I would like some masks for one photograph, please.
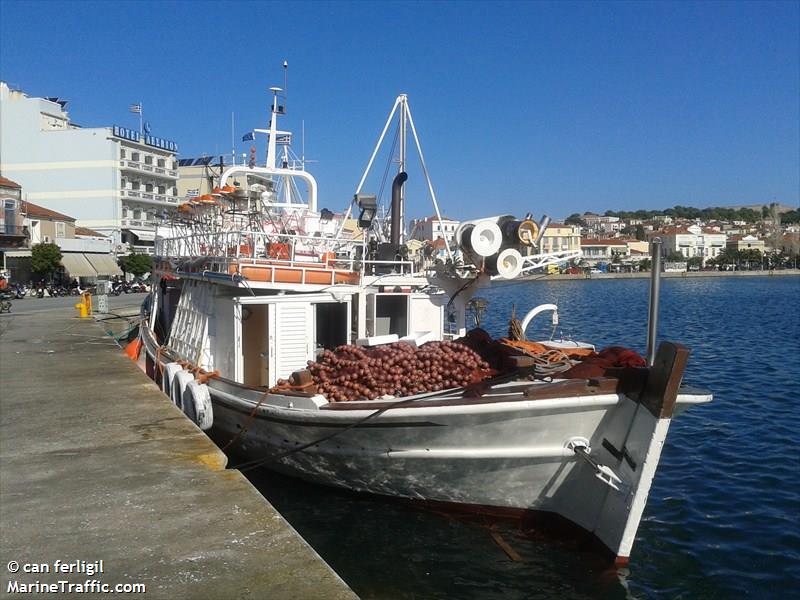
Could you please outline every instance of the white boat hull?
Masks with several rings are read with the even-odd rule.
[[[255,409],[260,394],[249,390],[237,397],[234,386],[217,382],[212,390],[215,423],[211,433],[221,446],[265,467],[317,483],[357,491],[432,502],[462,505],[478,509],[518,515],[534,510],[558,514],[598,538],[623,565],[628,557],[671,419],[657,418],[640,404],[621,394],[525,400],[518,394],[506,394],[500,403],[497,395],[486,397],[487,403],[452,406],[396,408],[364,421],[375,409],[327,410],[275,406],[292,402],[292,397],[270,397]],[[573,439],[587,440],[593,460],[612,469],[622,481],[617,491],[599,479],[590,463],[579,460],[568,444]],[[614,448],[626,448],[628,459],[616,458],[603,445],[604,440]]]

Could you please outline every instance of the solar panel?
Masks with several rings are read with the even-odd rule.
[[[196,160],[193,158],[182,158],[184,159],[179,159],[178,164],[180,166],[190,166]]]
[[[213,157],[202,157],[197,159],[194,163],[194,165],[196,165],[207,166],[213,159]]]

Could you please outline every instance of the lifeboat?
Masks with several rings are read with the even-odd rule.
[[[334,268],[328,263],[311,263],[271,261],[267,260],[247,263],[234,262],[229,265],[228,272],[232,274],[239,274],[251,281],[274,283],[309,284],[325,285],[342,284],[350,284],[355,285],[359,283],[359,273],[352,271]]]

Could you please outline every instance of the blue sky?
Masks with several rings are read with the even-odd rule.
[[[339,209],[348,203],[396,94],[407,92],[432,179],[444,212],[460,219],[499,213],[547,213],[560,218],[572,212],[776,202],[800,203],[800,7],[798,2],[548,3],[109,2],[89,3],[0,1],[0,6],[0,78],[32,95],[66,97],[73,120],[85,126],[138,125],[136,117],[126,111],[131,102],[142,101],[154,134],[179,142],[182,156],[230,153],[230,114],[235,111],[237,151],[247,150],[240,135],[265,123],[269,86],[283,84],[282,61],[289,60],[289,113],[283,124],[299,136],[301,121],[305,121],[307,157],[320,161],[309,166],[319,181],[321,205]],[[431,214],[416,165],[409,169],[409,215]],[[385,162],[367,187],[377,191]]]

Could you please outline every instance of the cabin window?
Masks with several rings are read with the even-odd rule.
[[[319,303],[315,305],[315,323],[316,327],[315,338],[315,348],[317,354],[326,349],[333,349],[336,347],[347,343],[347,339],[348,325],[347,321],[348,317],[347,304],[343,302],[336,302],[332,303]]]
[[[372,335],[381,335],[396,334],[401,337],[408,335],[408,296],[404,294],[393,294],[389,295],[375,295],[375,311]]]

